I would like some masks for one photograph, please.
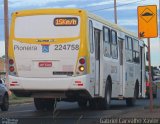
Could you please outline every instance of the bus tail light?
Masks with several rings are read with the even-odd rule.
[[[9,64],[12,65],[14,64],[14,60],[13,59],[9,59]]]
[[[76,74],[78,75],[82,75],[86,74],[87,68],[86,57],[80,57],[77,64]]]
[[[80,64],[85,64],[85,59],[83,58],[82,57],[79,61]]]
[[[9,68],[10,72],[14,72],[14,66],[10,66]]]
[[[9,66],[8,68],[9,72],[10,75],[15,76],[16,74],[15,63],[14,59],[10,58],[9,58],[8,62]]]
[[[79,71],[84,72],[82,71],[86,71],[85,70],[84,66],[79,66]]]

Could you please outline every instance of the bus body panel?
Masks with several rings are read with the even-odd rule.
[[[114,25],[113,25],[98,18],[97,18],[91,14],[89,16],[93,23],[93,28],[98,29],[101,31],[103,31],[103,25],[111,30],[115,30],[117,33],[117,40],[118,38],[118,37],[122,39],[123,44],[123,48],[122,53],[123,53],[123,57],[122,62],[123,60],[123,64],[120,68],[119,64],[120,62],[119,54],[120,56],[119,50],[120,50],[118,46],[118,59],[108,58],[109,57],[104,57],[103,48],[103,38],[101,38],[101,42],[102,44],[100,50],[101,48],[100,69],[100,79],[101,77],[100,86],[100,92],[99,96],[102,97],[104,97],[105,93],[105,89],[106,79],[110,76],[111,76],[112,82],[112,98],[133,98],[135,88],[136,80],[139,84],[140,87],[140,74],[142,70],[143,72],[144,71],[144,67],[143,67],[141,71],[140,67],[140,62],[139,64],[133,63],[135,62],[130,63],[126,62],[126,52],[125,48],[126,48],[125,44],[126,40],[125,41],[125,36],[129,36],[133,38],[134,39],[136,39],[136,36],[122,29],[120,29]],[[145,94],[144,87],[145,83],[144,81],[144,77],[142,74],[142,84],[143,90],[140,94],[140,90],[139,93],[139,97],[145,97],[144,92]],[[143,59],[142,61],[142,66],[143,66],[145,66],[144,61]],[[139,47],[141,44],[143,43],[139,43]],[[91,63],[93,65],[94,65],[92,61]],[[91,56],[95,56],[93,55],[91,54]],[[118,44],[119,46],[119,41]],[[143,52],[142,55],[144,54]],[[120,69],[121,67],[121,71]]]
[[[94,91],[92,81],[90,84],[90,76],[88,73],[90,72],[90,68],[89,64],[90,60],[88,59],[90,56],[88,52],[88,46],[86,30],[87,18],[85,11],[77,10],[74,9],[63,11],[59,9],[55,9],[55,11],[48,9],[50,10],[36,10],[22,11],[13,13],[12,20],[10,42],[9,47],[12,49],[9,49],[9,59],[13,59],[14,61],[15,72],[13,73],[9,72],[9,85],[10,89],[14,91],[18,90],[27,91],[34,90],[38,92],[40,91],[49,91],[47,90],[55,91],[60,90],[64,91],[71,90],[86,90],[93,97]],[[89,66],[84,66],[86,75],[81,74],[79,70],[80,65],[79,60],[81,58],[85,58],[85,64]]]
[[[16,64],[17,75],[20,77],[41,77],[47,78],[52,77],[70,75],[71,77],[74,73],[75,72],[78,55],[78,51],[80,43],[80,40],[76,40],[71,42],[58,44],[59,45],[50,44],[52,45],[44,45],[38,44],[40,45],[35,44],[23,43],[15,41],[13,41],[14,49],[15,60],[14,60]]]
[[[11,84],[15,84],[15,86],[10,86],[11,91],[12,90],[14,89],[20,90],[24,90],[29,91],[29,90],[46,91],[62,91],[83,89],[84,90],[90,90],[89,87],[90,87],[88,82],[90,77],[89,75],[85,75],[81,76],[74,77],[70,77],[50,78],[29,78],[19,77],[9,76],[9,82],[10,80]]]
[[[133,98],[135,87],[137,79],[140,83],[140,71],[145,70],[143,60],[142,65],[133,63],[126,62],[126,41],[125,36],[129,36],[134,39],[136,39],[136,36],[129,32],[118,26],[108,22],[102,19],[97,16],[93,15],[82,10],[74,9],[49,9],[42,11],[44,10],[21,11],[13,14],[13,18],[11,26],[11,31],[9,49],[9,59],[14,59],[15,73],[9,72],[9,83],[10,89],[14,91],[18,90],[27,91],[33,90],[38,92],[41,91],[60,91],[79,90],[83,90],[87,91],[92,98],[105,98],[105,93],[106,81],[110,79],[112,86],[112,97],[117,99],[122,98]],[[110,28],[108,29],[117,33],[116,39],[117,41],[116,47],[117,51],[117,58],[111,57],[113,56],[108,57],[104,55],[104,27]],[[94,50],[95,51],[91,52],[91,43],[90,36],[89,21],[92,21],[92,30],[93,46]],[[141,97],[144,97],[144,77],[143,73],[141,77],[142,88]],[[58,18],[62,19],[56,26],[54,20]],[[80,61],[81,57],[85,60],[85,64],[81,64]],[[80,66],[83,66],[85,70],[84,72],[80,72]],[[124,61],[122,65],[120,65],[120,61]],[[25,24],[23,30],[20,28]],[[78,24],[74,23],[78,19]],[[144,67],[140,70],[140,66]],[[28,22],[31,21],[32,25]],[[19,25],[16,28],[15,25]],[[143,49],[143,55],[144,53],[144,47]],[[36,27],[34,30],[34,25]],[[121,49],[123,51],[120,53]],[[124,58],[119,58],[122,56]],[[111,37],[111,34],[108,35]],[[64,18],[67,20],[63,20]]]

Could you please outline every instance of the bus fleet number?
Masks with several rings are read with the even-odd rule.
[[[55,50],[79,50],[79,45],[78,44],[74,44],[70,45],[71,44],[63,45],[59,44],[61,45],[55,45]]]

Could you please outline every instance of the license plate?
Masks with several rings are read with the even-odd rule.
[[[39,62],[39,67],[52,67],[52,62]]]

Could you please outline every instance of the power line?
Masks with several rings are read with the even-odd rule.
[[[116,7],[120,7],[132,4],[140,2],[142,2],[142,0],[137,1],[124,4],[118,5]],[[93,10],[89,10],[92,12],[100,11],[109,9],[113,9],[114,7],[108,7],[106,8],[97,9]],[[0,21],[5,19],[1,18]],[[88,9],[86,8],[88,7],[84,8],[82,9]],[[143,0],[143,2],[145,1],[147,0]],[[9,20],[11,20],[10,18]]]
[[[132,2],[124,4],[118,5],[116,7],[120,7],[132,4],[140,2],[142,2],[142,0],[140,0],[138,1]],[[104,8],[93,10],[91,10],[91,12],[100,11],[109,9],[113,9],[114,7],[106,7],[108,8]],[[143,1],[147,1],[145,0],[143,0]]]
[[[85,9],[95,7],[94,5],[92,6],[93,5],[89,6],[80,7],[81,9]],[[113,0],[107,0],[107,2],[111,2],[112,1],[113,3]],[[98,5],[96,6],[100,6],[102,5]],[[104,3],[103,5],[105,5]]]

